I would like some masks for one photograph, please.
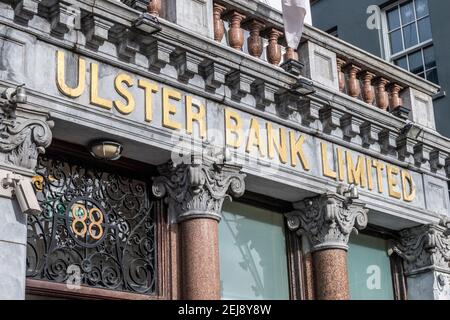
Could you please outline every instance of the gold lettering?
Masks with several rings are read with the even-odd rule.
[[[71,88],[66,84],[65,79],[65,55],[63,51],[57,51],[57,70],[56,74],[57,78],[57,86],[61,93],[69,97],[74,98],[81,96],[85,89],[86,75],[86,63],[84,59],[80,58],[78,60],[78,82],[76,88]]]
[[[347,172],[348,178],[348,182],[349,184],[353,184],[353,183],[364,188],[366,187],[366,177],[364,159],[362,156],[358,156],[357,160],[357,164],[355,168],[355,165],[354,165],[351,152],[347,151],[346,150]]]
[[[129,88],[133,86],[134,82],[132,78],[126,74],[118,74],[115,79],[115,89],[119,95],[123,97],[127,102],[126,104],[119,100],[114,100],[114,104],[118,111],[122,114],[127,115],[134,111],[136,105],[135,100],[132,94],[126,88],[122,86],[123,82]]]
[[[339,181],[343,182],[345,178],[344,177],[345,168],[344,163],[344,156],[343,151],[342,149],[338,147],[337,150],[338,169],[338,175]]]
[[[164,127],[176,130],[180,130],[182,126],[181,124],[175,121],[170,118],[171,116],[175,115],[177,110],[175,106],[170,103],[170,100],[181,101],[181,93],[177,91],[163,87],[162,91],[163,101],[163,125]]]
[[[377,168],[376,169],[377,178],[378,192],[382,194],[384,191],[383,182],[383,178],[382,171],[384,170],[385,166],[384,164],[375,160],[373,160],[373,167]]]
[[[94,63],[91,63],[91,82],[90,99],[92,104],[107,109],[111,109],[113,105],[112,101],[107,99],[101,98],[98,93],[99,89],[99,85],[98,81],[99,77],[99,69],[98,64]]]
[[[405,202],[412,202],[415,200],[417,191],[416,188],[414,181],[410,173],[406,170],[402,170],[401,172],[402,184],[403,194],[403,198]]]
[[[267,123],[266,125],[268,137],[268,155],[270,159],[274,159],[275,155],[275,149],[277,149],[278,154],[280,162],[284,164],[286,164],[288,160],[287,160],[286,137],[286,132],[284,128],[280,128],[279,131],[279,140],[275,140],[274,130],[272,124],[268,122]]]
[[[372,164],[372,159],[368,158],[367,157],[366,161],[367,181],[368,179],[368,188],[371,192],[373,189],[373,185]]]
[[[305,141],[305,137],[302,133],[298,139],[296,139],[296,134],[293,130],[289,132],[290,136],[291,166],[296,168],[297,164],[297,158],[299,158],[301,162],[302,166],[305,171],[309,171],[310,167],[305,155],[303,148],[303,145]]]
[[[193,102],[193,98],[190,96],[186,96],[186,130],[189,134],[193,134],[193,122],[195,121],[198,123],[200,131],[200,138],[206,138],[206,121],[205,117],[206,113],[205,108],[201,103]],[[198,112],[193,113],[193,109],[194,105],[198,111]]]
[[[150,123],[153,119],[153,103],[152,94],[156,93],[159,91],[158,86],[157,84],[153,84],[145,80],[140,79],[138,82],[138,86],[143,89],[144,89],[145,95],[145,121]]]
[[[242,122],[239,114],[236,112],[228,108],[225,108],[225,117],[226,139],[226,145],[236,148],[240,148],[243,142],[242,127]]]
[[[252,148],[255,146],[257,147],[261,156],[264,157],[266,156],[266,148],[264,144],[264,141],[261,139],[260,126],[258,122],[255,118],[252,118],[251,120],[249,134],[247,143],[246,150],[247,153],[251,153]]]
[[[337,173],[330,168],[329,164],[327,147],[326,143],[322,142],[321,143],[321,149],[322,167],[323,175],[330,178],[335,179],[337,178]]]
[[[399,173],[399,169],[400,168],[389,165],[387,165],[387,172],[388,188],[389,196],[397,199],[401,199],[401,193],[394,189],[398,186],[398,182],[396,179],[396,175],[397,177]]]

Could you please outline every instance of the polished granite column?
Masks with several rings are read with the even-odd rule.
[[[367,211],[364,204],[348,197],[341,193],[328,193],[296,203],[293,207],[297,210],[287,214],[288,227],[292,230],[296,231],[299,236],[304,236],[309,243],[312,260],[314,288],[314,298],[320,300],[345,300],[350,299],[347,263],[348,242],[350,234],[353,230],[360,230],[365,228],[368,222]]]
[[[191,300],[220,300],[220,280],[218,238],[218,225],[220,221],[223,201],[229,196],[240,197],[244,192],[245,186],[244,179],[245,175],[240,173],[241,167],[221,162],[209,157],[193,157],[191,163],[185,163],[175,166],[171,163],[159,167],[160,176],[154,180],[153,189],[154,196],[164,197],[168,207],[168,212],[171,223],[179,223],[181,232],[182,299]]]

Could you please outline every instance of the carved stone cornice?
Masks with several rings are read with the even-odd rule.
[[[288,229],[297,232],[298,235],[305,235],[308,239],[310,243],[312,252],[325,249],[342,249],[347,250],[349,237],[352,231],[356,232],[365,228],[368,222],[368,211],[362,203],[358,201],[353,201],[338,193],[327,193],[317,197],[308,199],[298,203],[294,207],[299,210],[286,214]]]
[[[18,107],[18,104],[12,96],[14,94],[14,89],[7,89],[0,101],[0,166],[15,171],[34,171],[36,166],[39,154],[43,154],[52,141],[52,134],[51,130],[54,122],[46,120],[46,116],[37,118],[32,118],[40,115],[29,112],[26,110]],[[19,88],[15,90],[25,90]]]
[[[424,272],[431,270],[436,270],[450,273],[450,243],[449,230],[446,224],[442,223],[439,225],[426,225],[404,230],[400,232],[400,239],[390,250],[390,254],[395,253],[402,257],[404,261],[405,274],[409,275]]]
[[[172,162],[161,166],[158,169],[161,176],[154,178],[152,189],[154,195],[159,198],[165,197],[165,201],[168,206],[169,216],[171,223],[178,223],[184,220],[195,218],[211,218],[220,221],[223,201],[227,198],[242,196],[245,190],[244,174],[240,172],[241,166],[224,163],[219,163],[211,158],[204,157],[200,159],[194,158],[191,164],[181,164],[174,166]]]

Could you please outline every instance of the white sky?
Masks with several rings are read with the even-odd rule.
[[[282,0],[260,0],[260,1],[269,5],[279,10],[280,11],[282,10],[281,1]]]

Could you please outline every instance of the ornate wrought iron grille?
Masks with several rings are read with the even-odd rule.
[[[37,216],[28,215],[27,277],[63,283],[73,286],[77,284],[143,294],[155,294],[155,231],[154,214],[148,188],[145,182],[88,167],[76,162],[57,157],[46,157],[40,157],[34,184],[43,213]]]

